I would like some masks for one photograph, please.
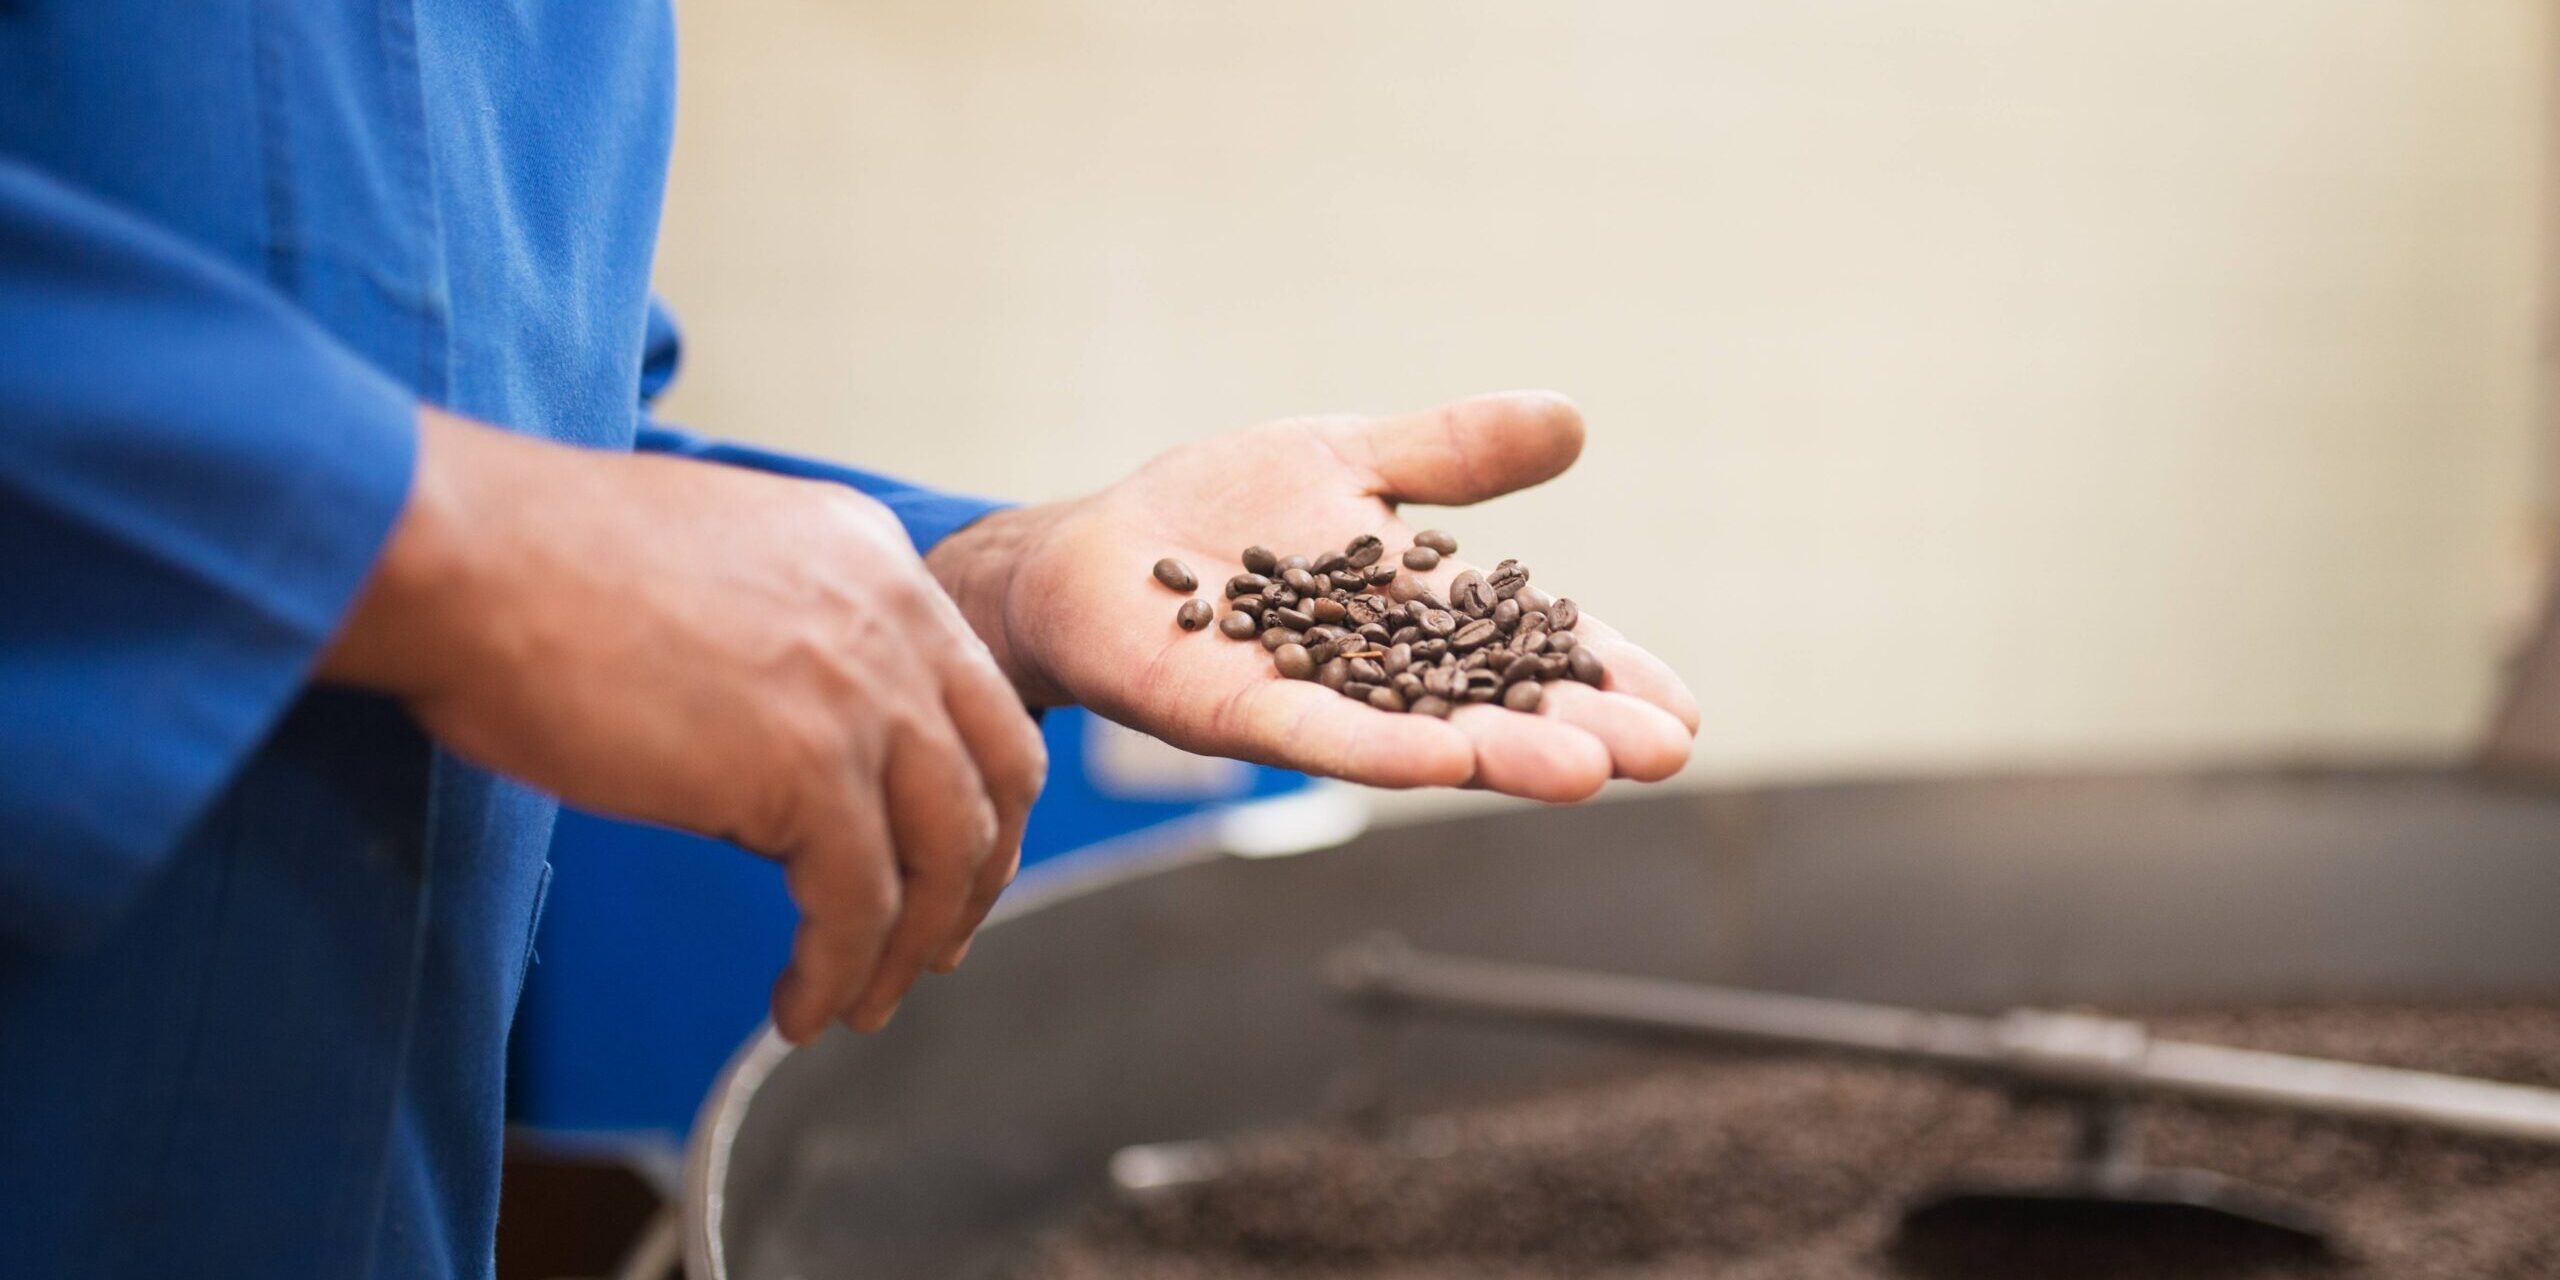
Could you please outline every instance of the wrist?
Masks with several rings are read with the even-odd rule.
[[[924,558],[928,570],[957,606],[1029,708],[1064,705],[1072,701],[1048,676],[1031,647],[1031,632],[1018,613],[1022,578],[1064,512],[1065,504],[1047,504],[994,511],[943,538]]]
[[[450,628],[471,615],[466,603],[480,574],[481,557],[473,548],[476,526],[466,509],[473,497],[464,474],[491,429],[470,425],[432,408],[421,408],[409,495],[357,596],[315,671],[315,679],[412,699],[430,696],[445,685],[450,668],[464,657]]]

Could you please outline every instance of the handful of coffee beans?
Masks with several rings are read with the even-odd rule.
[[[1582,646],[1574,630],[1581,616],[1573,600],[1550,597],[1529,584],[1529,571],[1516,560],[1503,560],[1491,573],[1463,572],[1452,581],[1445,601],[1419,577],[1458,549],[1455,539],[1441,530],[1419,532],[1396,562],[1387,562],[1384,541],[1368,534],[1314,558],[1249,546],[1240,555],[1243,570],[1223,586],[1229,612],[1216,620],[1220,632],[1235,640],[1259,639],[1281,677],[1313,681],[1383,711],[1447,716],[1457,704],[1494,702],[1514,711],[1536,712],[1547,684],[1568,678],[1598,687],[1606,674],[1597,654]],[[1188,566],[1169,558],[1155,563],[1152,576],[1169,589],[1189,593],[1199,582]],[[1176,619],[1185,631],[1207,627],[1215,608],[1195,597],[1182,604]]]

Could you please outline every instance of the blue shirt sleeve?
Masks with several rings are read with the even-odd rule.
[[[753,447],[704,439],[658,421],[647,409],[673,380],[680,361],[681,340],[672,316],[660,300],[651,299],[640,387],[643,409],[636,448],[809,479],[833,481],[858,489],[883,503],[901,522],[921,556],[946,536],[1006,504],[935,491],[872,472]]]
[[[141,219],[24,164],[0,156],[0,893],[0,941],[62,949],[94,934],[148,877],[251,754],[307,679],[406,500],[415,450],[415,399],[266,286]]]

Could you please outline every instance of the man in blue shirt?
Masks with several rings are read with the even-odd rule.
[[[1180,633],[1147,565],[1169,552],[1212,572],[1251,541],[1313,548],[1369,531],[1400,539],[1395,502],[1468,503],[1553,476],[1579,452],[1580,418],[1553,396],[1489,396],[1416,417],[1287,421],[1177,449],[1088,499],[1010,511],[848,469],[705,442],[651,419],[678,347],[646,287],[669,139],[673,37],[662,2],[480,5],[411,0],[0,1],[0,916],[0,1245],[12,1275],[474,1277],[491,1268],[504,1040],[541,894],[554,798],[721,836],[782,863],[804,919],[773,1007],[785,1035],[882,1026],[920,972],[953,966],[1004,881],[1043,765],[1025,707],[1078,702],[1183,746],[1392,786],[1472,785],[1562,801],[1681,766],[1696,704],[1658,661],[1586,621],[1611,673],[1606,689],[1560,688],[1535,718],[1471,706],[1447,721],[1383,715],[1272,672],[1258,649]]]

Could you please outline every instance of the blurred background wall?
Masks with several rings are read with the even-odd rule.
[[[1693,777],[2301,754],[2455,752],[2484,722],[2550,503],[2540,419],[2554,24],[2550,0],[1392,0],[1143,4],[1130,0],[720,0],[682,8],[685,87],[660,279],[692,342],[673,413],[709,431],[837,456],[950,486],[1037,500],[1100,485],[1166,444],[1281,414],[1419,406],[1475,390],[1545,384],[1577,396],[1594,426],[1582,465],[1544,489],[1443,519],[1477,554],[1515,556],[1661,651],[1699,690],[1707,720]]]

